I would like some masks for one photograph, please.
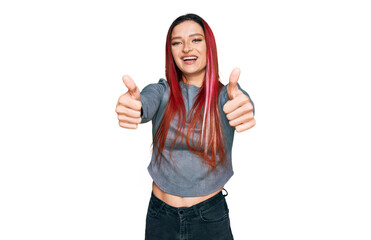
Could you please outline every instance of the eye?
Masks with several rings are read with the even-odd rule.
[[[193,39],[193,42],[198,42],[202,41],[202,39]]]
[[[170,45],[175,46],[180,44],[180,42],[174,42]]]

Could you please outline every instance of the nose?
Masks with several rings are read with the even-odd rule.
[[[192,50],[190,44],[187,42],[185,42],[183,46],[185,46],[183,48],[183,52],[187,53],[188,52]]]

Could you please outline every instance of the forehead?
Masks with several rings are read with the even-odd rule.
[[[193,21],[189,20],[188,20],[181,23],[174,27],[172,34],[172,37],[182,37],[197,33],[204,35],[204,32],[201,26],[197,23]]]

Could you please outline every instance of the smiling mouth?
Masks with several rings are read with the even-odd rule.
[[[188,57],[183,57],[182,59],[185,64],[187,65],[191,65],[195,63],[197,61],[198,57],[194,56],[186,56]]]
[[[197,60],[199,58],[195,56],[191,56],[193,57],[186,57],[182,58],[183,61],[188,62],[193,62]]]

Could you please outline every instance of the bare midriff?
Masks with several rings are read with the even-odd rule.
[[[171,206],[176,207],[189,207],[204,201],[220,192],[223,188],[223,187],[216,191],[210,194],[202,196],[196,197],[183,197],[170,194],[163,191],[156,185],[154,181],[153,180],[152,190],[154,195],[161,200]]]

